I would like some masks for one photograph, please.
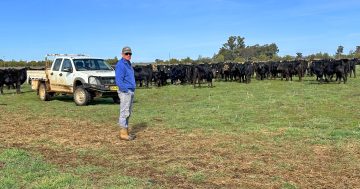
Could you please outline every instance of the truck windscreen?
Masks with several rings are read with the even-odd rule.
[[[83,71],[100,70],[114,70],[102,59],[73,59],[74,64],[77,71]]]

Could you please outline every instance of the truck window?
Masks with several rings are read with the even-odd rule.
[[[62,66],[62,67],[61,71],[65,71],[63,70],[67,68],[72,68],[72,65],[70,60],[68,59],[64,59]]]
[[[62,61],[62,59],[56,59],[54,65],[53,64],[53,69],[51,70],[55,71],[59,71],[60,66]]]
[[[102,59],[74,59],[74,64],[77,71],[81,71],[96,70],[112,70],[112,68]]]
[[[74,64],[77,71],[86,71],[84,63],[82,60],[75,60],[74,58],[73,62],[74,60]]]

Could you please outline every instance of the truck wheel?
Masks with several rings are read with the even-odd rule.
[[[40,99],[40,100],[45,101],[46,101],[50,100],[50,96],[48,92],[46,90],[46,85],[45,83],[41,83],[38,90],[39,95]]]
[[[120,104],[120,100],[119,97],[113,97],[113,99],[114,103],[119,104]]]
[[[80,86],[78,87],[77,87],[74,93],[74,103],[75,101],[76,105],[81,106],[85,106],[89,103],[91,99],[91,95],[90,94],[84,87]]]

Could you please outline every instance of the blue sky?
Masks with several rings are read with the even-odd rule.
[[[170,57],[179,59],[189,57],[196,60],[199,56],[212,57],[227,40],[229,36],[244,36],[246,45],[277,43],[280,50],[279,55],[296,55],[296,51],[306,55],[319,52],[335,53],[339,45],[344,45],[344,54],[360,45],[360,1],[354,0],[341,1],[337,0],[297,0],[293,1],[277,0],[255,0],[251,1],[237,0],[136,0],[130,1],[112,0],[0,0],[0,58],[7,60],[43,60],[46,53],[83,53],[105,58],[120,57],[121,48],[126,45],[133,47],[133,62],[149,62],[159,59],[166,60]]]

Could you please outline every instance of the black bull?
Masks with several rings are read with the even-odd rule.
[[[145,82],[145,86],[148,87],[149,87],[149,83],[150,85],[152,80],[153,75],[153,71],[150,64],[145,66],[135,66],[134,69],[134,73],[135,81],[140,84],[139,85],[141,88],[143,85],[143,81]]]
[[[209,87],[211,87],[213,86],[212,82],[213,76],[214,78],[213,73],[209,65],[205,64],[200,64],[202,65],[197,65],[194,67],[193,76],[193,84],[195,89],[196,82],[200,87],[202,80],[206,80],[206,83],[207,81]]]
[[[16,87],[16,91],[19,95],[20,92],[21,94],[20,87],[26,80],[27,78],[27,68],[17,69],[9,68],[11,69],[0,70],[0,94],[3,94],[3,86],[6,85],[10,88],[11,87]]]
[[[349,66],[350,61],[346,59],[334,60],[329,59],[331,60],[319,60],[312,62],[311,68],[311,72],[317,76],[317,80],[319,79],[321,84],[325,78],[326,83],[332,81],[333,76],[336,75],[336,81],[341,82],[342,79],[345,84],[347,81],[347,76],[350,70],[350,64]]]

